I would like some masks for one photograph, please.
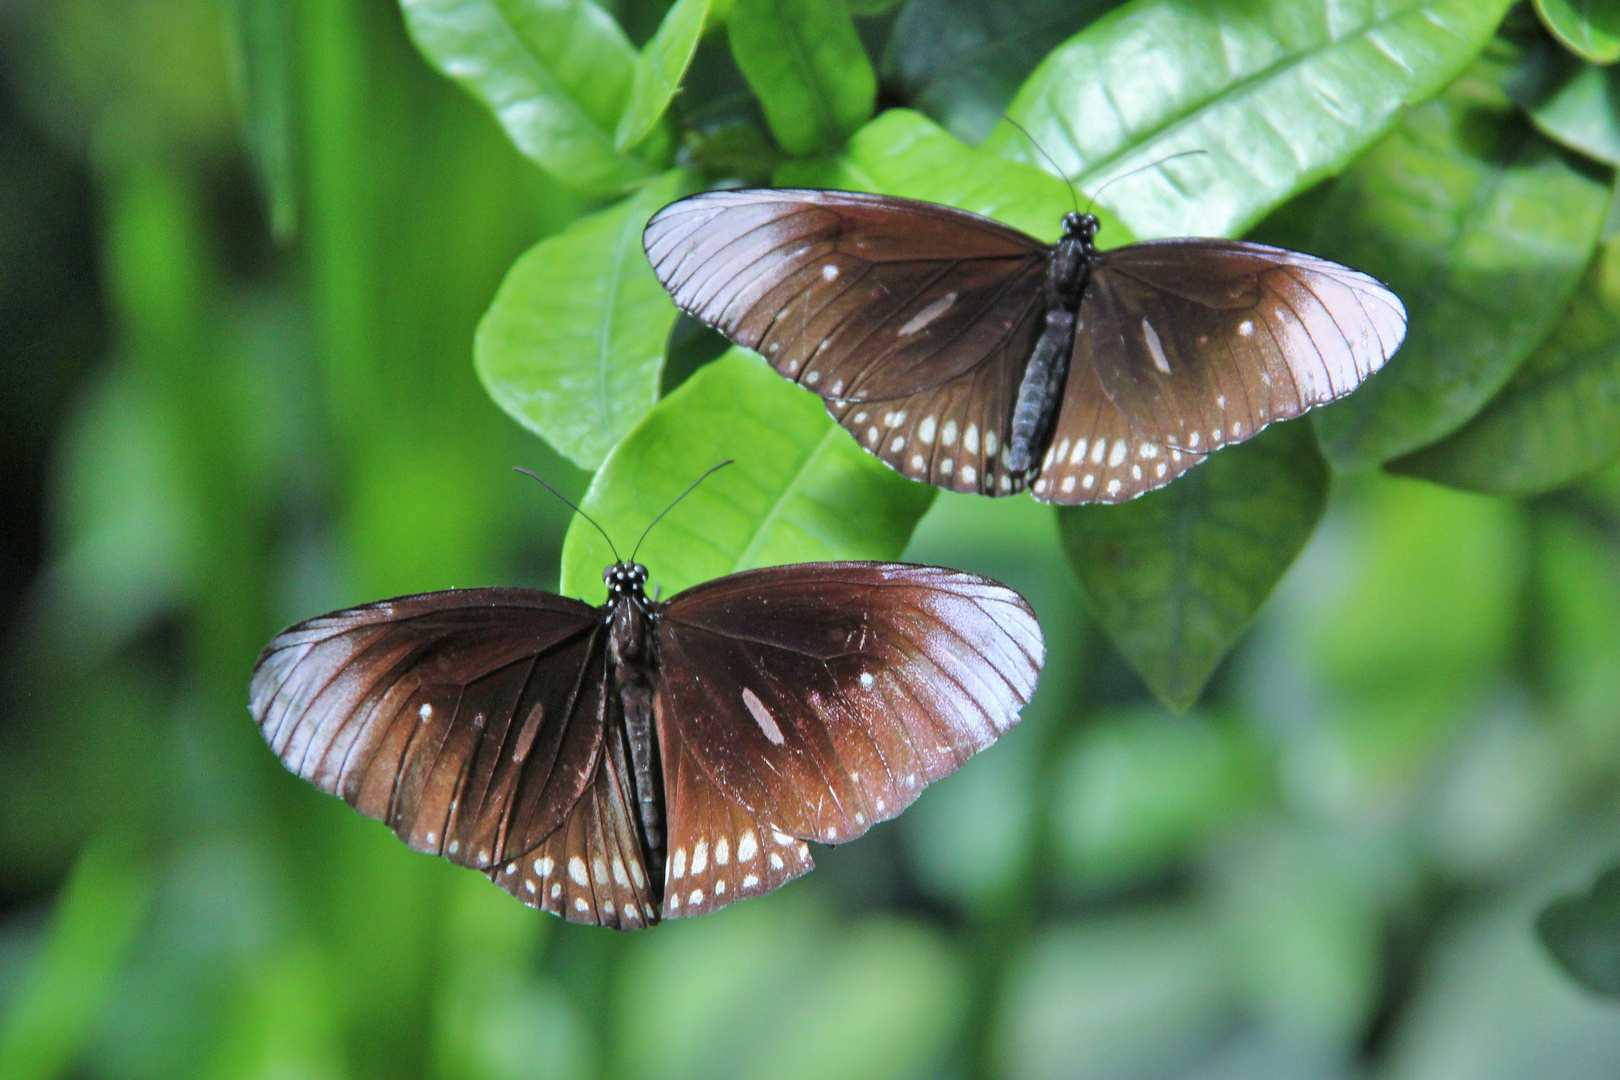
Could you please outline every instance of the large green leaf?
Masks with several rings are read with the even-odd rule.
[[[1597,469],[1620,454],[1620,242],[1603,246],[1556,326],[1497,397],[1469,423],[1444,441],[1391,464],[1392,470],[1488,493],[1523,495],[1554,489]]]
[[[702,484],[649,535],[639,558],[665,594],[742,569],[799,561],[897,558],[934,496],[933,488],[904,479],[864,451],[830,419],[819,399],[781,379],[753,354],[736,348],[698,372],[654,408],[644,421],[614,450],[595,477],[581,507],[613,536],[623,556],[649,522],[706,469],[729,457],[737,462]],[[562,592],[597,602],[606,594],[600,573],[613,559],[606,541],[586,522],[576,519],[569,529],[562,557]]]
[[[590,0],[401,0],[409,29],[420,50],[448,76],[463,84],[493,111],[519,149],[564,183],[584,192],[611,192],[651,173],[643,160],[617,152],[613,134],[632,90],[637,54],[612,17]]]
[[[1163,701],[1182,709],[1192,704],[1224,655],[1234,644],[1310,536],[1325,504],[1330,477],[1306,424],[1294,423],[1277,426],[1249,442],[1223,449],[1175,483],[1119,506],[1090,505],[1059,509],[1057,519],[1071,562],[1083,585],[1094,614],[1119,649]]]
[[[649,134],[668,109],[694,56],[709,13],[710,0],[679,0],[665,16],[652,38],[648,41],[636,63],[629,102],[619,120],[615,138],[616,148],[622,151],[634,146]]]
[[[1075,207],[1072,192],[1062,181],[1034,167],[998,158],[967,146],[928,118],[912,110],[890,109],[876,117],[853,135],[844,151],[835,157],[788,162],[774,173],[777,186],[821,187],[874,192],[942,203],[988,216],[1037,236],[1053,240],[1061,233],[1061,215]],[[1131,241],[1129,234],[1104,211],[1104,225],[1099,237],[1108,246]]]
[[[1531,119],[1543,133],[1565,146],[1610,165],[1620,164],[1620,80],[1620,73],[1603,67],[1587,66],[1578,70],[1571,79],[1530,111]]]
[[[1610,997],[1620,997],[1620,867],[1610,869],[1598,878],[1588,894],[1563,897],[1550,904],[1537,919],[1536,928],[1543,943],[1569,974],[1590,990]]]
[[[1535,0],[1534,6],[1547,28],[1570,50],[1594,63],[1607,64],[1620,60],[1620,8],[1610,0]]]
[[[1285,199],[1339,170],[1392,126],[1406,109],[1440,91],[1486,43],[1509,0],[1137,0],[1101,19],[1054,52],[1029,79],[1009,110],[1072,182],[1091,193],[1110,181],[1105,201],[1138,236],[1237,235]],[[986,148],[1027,162],[1042,160],[1020,133],[1004,124],[986,141]],[[1204,151],[1150,168],[1169,154]]]
[[[991,4],[976,0],[909,0],[898,16],[882,61],[885,84],[892,83],[904,100],[941,123],[960,138],[976,144],[988,135],[1024,80],[1055,46],[1118,4],[1120,0],[1003,0]]]
[[[737,0],[727,23],[735,60],[761,103],[773,134],[784,149],[794,154],[807,154],[836,146],[872,115],[876,97],[876,77],[844,0]]]
[[[1584,173],[1510,112],[1483,84],[1470,87],[1460,87],[1411,113],[1401,126],[1335,184],[1315,249],[1381,278],[1405,301],[1411,319],[1405,344],[1391,362],[1356,393],[1317,414],[1318,431],[1331,461],[1342,469],[1374,465],[1413,451],[1456,430],[1490,400],[1552,326],[1572,293],[1595,247],[1609,197],[1604,185]]]
[[[477,331],[474,362],[487,390],[501,407],[583,468],[592,470],[657,401],[669,333],[678,313],[643,256],[641,234],[651,214],[689,188],[689,177],[676,170],[615,206],[579,220],[559,235],[543,240],[514,264]]]
[[[237,57],[237,69],[244,109],[247,145],[266,191],[272,232],[280,239],[288,239],[296,232],[298,207],[297,102],[298,63],[296,6],[293,0],[231,0],[227,5]]]

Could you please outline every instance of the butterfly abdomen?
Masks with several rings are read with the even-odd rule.
[[[1090,266],[1086,242],[1076,237],[1066,236],[1056,247],[1048,276],[1045,324],[1020,381],[1009,430],[1007,468],[1017,476],[1032,471],[1052,433],[1061,404],[1072,351],[1078,312]]]

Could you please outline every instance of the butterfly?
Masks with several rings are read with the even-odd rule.
[[[830,413],[863,447],[902,474],[950,490],[1000,496],[1029,488],[1038,500],[1067,504],[1122,501],[1168,483],[1216,450],[1352,391],[1390,358],[1404,339],[1406,316],[1401,300],[1372,277],[1324,259],[1251,242],[1195,238],[1148,241],[1105,251],[1096,248],[1097,218],[1077,211],[1064,215],[1062,239],[1052,246],[985,217],[930,202],[842,191],[761,189],[708,191],[667,205],[651,218],[642,238],[649,262],[679,308],[761,355],[781,374],[824,398]]]
[[[605,569],[608,599],[602,607],[531,588],[472,588],[405,596],[335,612],[297,624],[270,641],[251,676],[250,710],[268,744],[290,771],[391,827],[410,847],[480,871],[523,902],[575,921],[632,930],[766,893],[812,869],[808,840],[839,844],[902,812],[927,784],[950,773],[1009,729],[1032,694],[1045,656],[1042,633],[1026,600],[991,579],[943,568],[884,562],[824,562],[759,568],[708,581],[661,602],[646,595],[647,572],[633,554]]]

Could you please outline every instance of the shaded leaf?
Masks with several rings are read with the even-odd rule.
[[[1406,341],[1393,360],[1354,394],[1320,411],[1315,419],[1325,452],[1338,468],[1370,466],[1413,451],[1454,431],[1490,400],[1552,326],[1589,262],[1605,213],[1609,192],[1509,112],[1505,99],[1485,106],[1462,86],[1417,110],[1335,184],[1314,249],[1386,281],[1406,303],[1410,320]]]
[[[1175,483],[1118,506],[1091,505],[1059,508],[1059,530],[1094,614],[1117,647],[1163,701],[1181,709],[1192,704],[1224,655],[1230,650],[1310,536],[1323,509],[1329,485],[1328,472],[1305,424],[1276,425],[1251,441],[1219,451]]]
[[[421,51],[445,74],[462,84],[493,111],[518,149],[567,185],[591,193],[615,191],[652,172],[646,161],[616,152],[613,134],[632,90],[637,55],[613,18],[590,0],[564,0],[554,3],[516,3],[499,0],[401,0],[411,33]]]
[[[783,380],[753,354],[737,348],[703,368],[659,404],[607,458],[581,505],[611,534],[625,556],[646,525],[707,468],[730,457],[737,463],[705,481],[649,535],[639,558],[665,594],[742,569],[808,560],[898,558],[935,490],[906,480],[866,453],[833,422],[818,398]],[[613,559],[606,541],[582,520],[573,521],[564,544],[561,591],[599,603],[605,595],[601,572]]]
[[[278,239],[287,240],[296,233],[298,213],[297,95],[298,89],[297,21],[294,0],[229,0],[227,7],[238,61],[237,68],[243,105],[248,148],[265,189],[272,232]]]
[[[1566,896],[1551,903],[1536,920],[1536,930],[1544,945],[1571,976],[1590,991],[1620,998],[1620,867],[1607,870],[1597,879],[1589,893]]]
[[[1339,170],[1392,126],[1405,110],[1437,93],[1485,45],[1509,0],[1353,0],[1347,3],[1287,0],[1219,0],[1195,5],[1173,0],[1137,1],[1099,20],[1048,57],[1020,90],[1009,111],[1077,187],[1093,193],[1117,176],[1103,199],[1137,236],[1237,235],[1287,198]],[[1039,164],[1040,157],[1011,125],[1001,125],[985,144],[1002,155]],[[1204,153],[1145,168],[1172,154],[1193,149]]]
[[[908,109],[888,109],[861,128],[850,140],[844,151],[835,157],[788,162],[774,173],[777,186],[816,187],[872,192],[938,202],[994,218],[1036,236],[1055,241],[1061,233],[1061,216],[1075,207],[1071,191],[1060,180],[1032,166],[1001,159],[969,147],[923,115]],[[1130,241],[1128,233],[1103,210],[1103,228],[1099,237],[1106,247]]]
[[[784,149],[794,154],[806,154],[836,146],[872,115],[876,97],[876,78],[844,0],[737,0],[728,22],[731,45],[736,62],[761,103],[773,134]]]
[[[641,142],[652,130],[668,109],[694,56],[708,16],[710,0],[679,0],[665,16],[658,29],[643,49],[636,63],[629,102],[619,120],[615,138],[616,149],[623,151]]]
[[[987,137],[1024,80],[1054,47],[1118,4],[1118,0],[1008,0],[990,4],[971,0],[910,0],[899,14],[881,65],[886,86],[892,84],[904,101],[946,126],[956,136],[974,144]]]
[[[1597,469],[1620,454],[1620,243],[1602,247],[1554,328],[1497,397],[1461,429],[1439,443],[1391,463],[1391,470],[1474,490],[1498,494],[1532,494],[1559,487]]]
[[[559,235],[545,239],[515,262],[478,329],[475,341],[475,364],[485,387],[502,408],[580,466],[592,470],[657,401],[669,332],[679,314],[642,254],[641,234],[651,214],[689,189],[688,176],[676,170],[617,205],[578,220]]]
[[[1620,73],[1600,67],[1588,66],[1581,69],[1566,83],[1545,101],[1532,109],[1530,115],[1537,128],[1550,138],[1569,148],[1610,165],[1620,164]]]
[[[1607,64],[1620,60],[1620,8],[1608,0],[1535,0],[1534,6],[1543,23],[1554,36],[1570,50],[1592,63]]]

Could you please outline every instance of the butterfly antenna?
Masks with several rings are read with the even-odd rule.
[[[734,463],[734,459],[728,459],[711,467],[695,480],[648,524],[632,552],[630,561],[633,563],[640,546],[654,526],[701,483],[715,472],[724,467]]]
[[[1077,214],[1079,209],[1074,193],[1073,185],[1068,180],[1063,170],[1045,150],[1022,125],[1003,112],[999,114],[1001,118],[1022,133],[1026,139],[1034,148],[1052,167],[1057,177],[1063,180],[1071,196],[1071,201]]]
[[[611,539],[603,528],[577,505],[560,492],[539,475],[523,467],[514,467],[514,471],[521,473],[534,479],[598,530],[608,544],[613,554],[616,563],[622,562]]]
[[[1110,186],[1119,181],[1142,172],[1155,168],[1169,161],[1188,156],[1205,154],[1209,151],[1202,149],[1193,149],[1172,154],[1111,178],[1106,182],[1089,198],[1086,212],[1089,213],[1097,198]]]

